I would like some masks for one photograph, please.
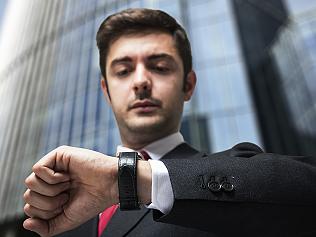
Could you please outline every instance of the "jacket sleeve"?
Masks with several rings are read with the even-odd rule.
[[[154,210],[154,220],[204,230],[220,235],[249,236],[272,236],[298,236],[298,232],[304,236],[316,236],[316,224],[315,220],[316,210],[316,159],[312,157],[294,157],[265,153],[256,145],[249,143],[241,143],[229,150],[223,152],[210,155],[200,153],[193,159],[178,160],[170,159],[163,161],[167,168],[169,173],[175,200],[172,210],[166,215]]]

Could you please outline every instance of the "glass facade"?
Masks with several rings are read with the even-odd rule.
[[[315,48],[315,23],[316,3],[312,1],[279,0],[263,1],[258,0],[248,1],[242,1],[234,0],[233,3],[235,15],[241,41],[242,50],[246,63],[248,77],[256,112],[258,118],[261,135],[266,151],[291,155],[316,155],[316,138],[313,123],[316,117],[315,110]]]
[[[32,165],[45,154],[60,145],[70,145],[92,149],[111,155],[114,154],[120,139],[112,111],[107,104],[100,88],[100,71],[95,36],[100,24],[107,15],[129,7],[149,7],[163,10],[174,16],[187,30],[192,45],[194,68],[198,77],[197,87],[192,100],[186,104],[183,116],[182,130],[188,142],[199,148],[213,153],[229,148],[239,142],[249,141],[264,147],[265,140],[261,138],[265,128],[257,125],[257,118],[266,114],[255,107],[253,95],[258,93],[249,85],[248,63],[246,62],[247,55],[242,52],[242,41],[238,33],[239,22],[237,22],[235,9],[231,0],[121,0],[121,1],[110,1],[92,0],[59,0],[59,1],[28,0],[28,1],[10,0],[3,21],[2,35],[0,36],[0,170],[2,179],[0,180],[0,224],[22,215],[25,177],[30,173]],[[282,79],[285,98],[288,98],[293,117],[299,113],[301,116],[294,122],[302,131],[316,135],[311,121],[315,120],[315,13],[303,14],[305,8],[296,6],[298,1],[286,1],[290,9],[302,9],[298,14],[293,13],[291,23],[283,31],[269,53],[274,57]]]
[[[241,141],[251,141],[260,144],[260,140],[256,123],[255,115],[253,108],[247,83],[247,77],[244,70],[244,61],[240,52],[240,48],[235,27],[234,19],[231,5],[231,1],[203,1],[188,1],[188,29],[190,36],[192,45],[194,64],[198,79],[198,84],[195,96],[191,104],[194,104],[191,109],[185,110],[189,113],[202,114],[206,116],[208,123],[211,151],[217,151],[224,150]]]
[[[5,12],[7,0],[0,0],[0,31],[1,33],[2,26],[2,22],[3,16]]]
[[[296,2],[298,1],[288,0],[288,7],[290,16],[287,24],[281,29],[277,38],[271,50],[271,52],[280,76],[282,95],[287,103],[287,107],[289,114],[291,128],[296,132],[299,142],[298,146],[307,154],[315,154],[316,130],[315,124],[316,118],[316,83],[315,79],[316,75],[316,2],[306,1]]]
[[[2,212],[0,216],[0,222],[6,219],[14,218],[17,214],[21,215],[23,208],[22,194],[25,189],[24,182],[25,177],[30,173],[32,165],[38,158],[38,149],[42,136],[42,131],[46,121],[47,97],[51,82],[51,75],[53,71],[53,61],[55,57],[55,49],[56,43],[53,37],[49,39],[46,34],[51,31],[56,27],[55,23],[59,21],[61,4],[46,3],[37,1],[24,2],[16,1],[11,1],[8,5],[8,11],[4,22],[0,47],[1,51],[0,92],[0,128],[1,132],[0,141],[1,152],[0,159],[0,167],[2,179],[0,185],[0,208]]]

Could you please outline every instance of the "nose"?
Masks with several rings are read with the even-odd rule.
[[[136,69],[135,77],[133,83],[133,90],[134,90],[136,94],[141,94],[150,92],[152,88],[152,82],[150,72],[142,65],[138,65]]]

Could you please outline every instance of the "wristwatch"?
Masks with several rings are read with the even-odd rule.
[[[121,152],[117,154],[118,158],[119,158],[118,163],[118,182],[119,198],[119,202],[120,210],[126,211],[127,210],[139,210],[140,206],[137,195],[137,161],[140,157],[137,152]]]

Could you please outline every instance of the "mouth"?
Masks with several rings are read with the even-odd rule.
[[[149,100],[145,99],[147,100],[137,101],[132,104],[131,105],[129,109],[131,110],[135,110],[136,112],[143,113],[149,113],[153,112],[159,108],[161,107],[160,104],[160,103],[150,100]]]

